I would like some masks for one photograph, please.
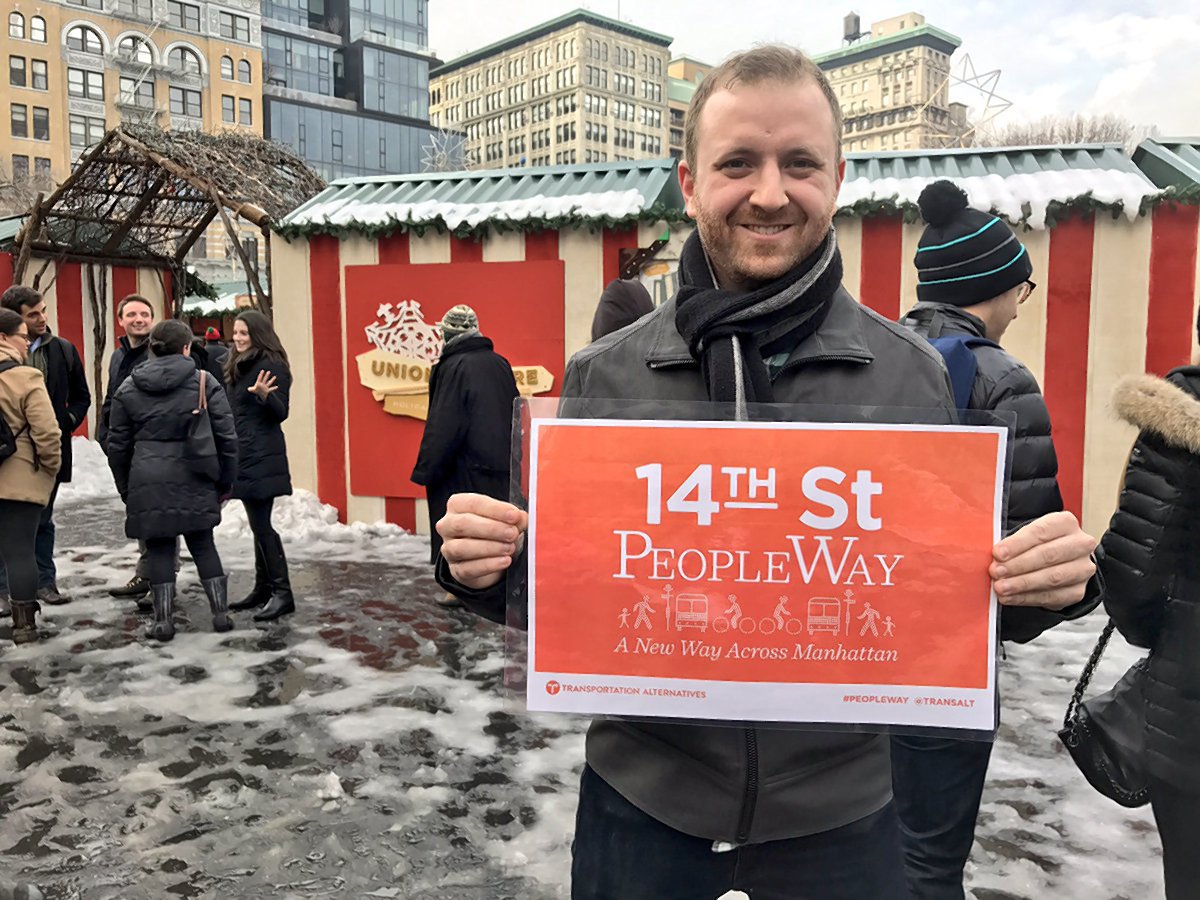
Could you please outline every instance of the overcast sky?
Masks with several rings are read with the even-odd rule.
[[[732,52],[765,41],[785,41],[814,54],[837,48],[841,42],[842,16],[850,10],[861,14],[863,25],[909,11],[922,12],[929,23],[958,36],[964,42],[952,58],[957,75],[967,54],[979,73],[1000,69],[997,94],[1015,104],[996,124],[1051,114],[1118,114],[1139,126],[1157,126],[1162,136],[1200,136],[1200,3],[1195,0],[1094,0],[1086,4],[1064,0],[975,0],[969,3],[944,0],[847,2],[844,7],[793,0],[693,0],[655,0],[648,2],[597,0],[584,4],[563,0],[430,0],[430,49],[445,61],[580,7],[625,21],[675,38],[670,53],[716,62]],[[979,111],[984,107],[982,94],[960,87],[951,96]]]

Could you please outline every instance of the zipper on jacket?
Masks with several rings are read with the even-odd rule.
[[[755,730],[749,728],[744,730],[747,766],[747,773],[742,808],[735,840],[737,846],[745,844],[748,838],[756,807],[759,785],[759,763],[757,734]]]

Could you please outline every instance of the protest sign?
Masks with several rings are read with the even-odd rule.
[[[531,424],[530,470],[528,707],[535,710],[715,720],[913,725],[988,730],[994,726],[996,607],[987,570],[1000,530],[1007,431],[1000,427],[535,419]]]

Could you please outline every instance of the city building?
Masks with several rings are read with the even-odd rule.
[[[176,0],[76,0],[70,3],[46,0],[35,3],[18,0],[6,14],[0,41],[0,53],[8,65],[3,113],[8,122],[0,130],[0,181],[31,182],[42,188],[63,181],[82,152],[101,138],[107,129],[123,122],[149,123],[172,129],[241,129],[262,134],[260,27],[257,2],[242,0],[231,6]]]
[[[667,66],[672,38],[579,9],[441,65],[430,73],[430,111],[433,124],[465,133],[467,158],[473,166],[490,168],[588,163],[665,157],[667,153]]]
[[[872,24],[870,32],[861,33],[857,14],[846,16],[845,47],[812,57],[826,73],[839,99],[845,123],[843,146],[845,152],[887,151],[958,146],[969,130],[964,103],[951,103],[948,96],[952,55],[961,44],[960,38],[927,23],[923,15],[911,12]]]
[[[684,126],[688,107],[701,80],[715,67],[686,56],[682,56],[671,60],[668,65],[669,151],[671,156],[678,160],[684,157]]]
[[[264,73],[265,135],[292,148],[325,178],[418,172],[435,135],[429,121],[429,71],[433,58],[427,46],[428,0],[262,0]]]

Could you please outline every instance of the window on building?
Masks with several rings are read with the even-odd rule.
[[[250,126],[253,124],[253,101],[248,98],[239,98],[239,125]]]
[[[247,84],[251,83],[252,79],[252,70],[251,63],[247,60],[242,60],[238,62],[238,81]]]
[[[105,121],[101,118],[83,116],[79,115],[69,115],[70,144],[73,148],[82,149],[98,143],[103,137],[106,131]]]
[[[103,10],[103,0],[68,0],[68,4],[98,10]]]
[[[236,123],[236,112],[235,97],[228,95],[222,95],[222,121],[231,125]]]
[[[10,104],[10,132],[13,137],[28,138],[28,109],[26,105],[22,104]]]
[[[148,42],[136,37],[128,36],[121,39],[118,44],[118,52],[123,58],[143,64],[148,65],[153,64],[153,55]]]
[[[193,118],[201,118],[202,114],[201,107],[201,95],[200,91],[181,87],[171,86],[169,92],[170,111],[173,116],[185,116]]]
[[[34,161],[35,163],[35,177],[39,180],[47,180],[51,179],[52,169],[51,159],[43,157],[36,157]]]
[[[66,37],[66,44],[69,49],[90,54],[102,54],[103,46],[98,33],[93,29],[87,26],[79,25],[69,30]]]
[[[176,0],[168,0],[167,6],[169,22],[175,29],[196,33],[200,33],[200,8],[194,5],[180,2]]]
[[[24,39],[26,34],[24,16],[18,12],[11,12],[8,19],[9,25],[9,37],[16,39]]]
[[[118,14],[131,17],[148,20],[152,19],[152,0],[118,0],[117,8]]]
[[[49,109],[35,106],[33,109],[33,136],[35,140],[44,141],[50,141]]]
[[[46,22],[44,18],[40,16],[33,16],[30,20],[30,39],[35,42],[43,43],[47,43],[47,35]]]
[[[29,157],[26,155],[20,155],[14,154],[12,157],[12,179],[14,183],[23,183],[28,181],[29,177]]]
[[[221,11],[219,18],[219,25],[220,35],[225,38],[229,38],[248,43],[250,39],[249,18]]]
[[[155,104],[154,88],[155,84],[153,80],[145,79],[140,79],[122,76],[120,82],[121,102],[147,108],[153,108]]]
[[[234,73],[234,63],[231,57],[227,56],[222,56],[220,62],[221,76],[223,80],[231,81],[235,80]]]
[[[202,64],[198,53],[186,47],[174,47],[168,53],[168,64],[177,71],[186,74],[198,75],[202,74]]]
[[[94,100],[104,100],[104,95],[103,73],[73,68],[68,68],[68,94],[72,97]]]
[[[46,60],[39,60],[35,59],[31,61],[31,87],[36,90],[48,91],[48,65]]]
[[[27,65],[25,57],[14,56],[10,56],[10,85],[22,87],[27,86]]]

